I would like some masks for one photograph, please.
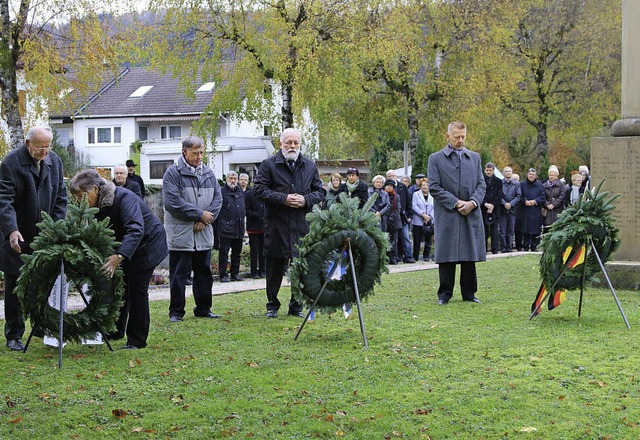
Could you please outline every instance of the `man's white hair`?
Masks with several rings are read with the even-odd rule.
[[[298,137],[299,138],[301,139],[301,135],[300,131],[294,128],[290,127],[283,130],[280,137],[280,141],[281,143],[283,142],[286,135],[290,133],[296,134]]]
[[[29,129],[26,134],[25,139],[30,141],[34,139],[36,136],[38,132],[44,131],[49,133],[53,135],[51,128],[47,126],[37,126]]]
[[[235,171],[231,170],[227,172],[227,177],[232,176],[238,177],[238,173]]]

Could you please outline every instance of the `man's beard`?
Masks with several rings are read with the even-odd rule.
[[[284,156],[286,160],[297,160],[298,157],[300,153],[299,149],[298,151],[294,152],[284,152],[283,155]]]
[[[237,183],[232,183],[234,184],[227,183],[227,184],[231,189],[235,189],[237,187]]]

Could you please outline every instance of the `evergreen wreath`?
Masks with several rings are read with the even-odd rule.
[[[359,198],[349,198],[345,192],[339,196],[339,203],[335,203],[327,210],[321,210],[317,204],[306,217],[310,224],[310,231],[300,242],[298,246],[299,255],[293,259],[290,270],[290,280],[294,299],[309,306],[313,303],[326,279],[333,262],[337,259],[340,266],[348,268],[346,272],[340,279],[330,279],[315,308],[320,310],[333,311],[347,302],[355,301],[355,291],[353,287],[353,277],[347,252],[338,255],[346,240],[350,240],[360,297],[364,299],[373,292],[375,284],[381,282],[381,275],[387,272],[387,252],[389,245],[388,235],[379,229],[380,220],[371,209],[378,195],[374,193],[362,208],[358,210]]]
[[[113,236],[114,232],[109,228],[109,217],[99,222],[93,217],[99,208],[90,208],[85,196],[80,204],[68,204],[67,217],[54,222],[47,213],[42,213],[43,220],[37,225],[40,231],[31,245],[34,254],[21,256],[25,262],[21,269],[15,292],[21,302],[25,315],[30,318],[34,328],[38,327],[57,335],[59,324],[59,311],[50,306],[48,302],[51,290],[60,272],[60,261],[64,261],[65,276],[71,287],[80,287],[86,284],[89,290],[84,294],[90,298],[88,306],[82,310],[74,313],[69,311],[64,313],[63,336],[66,341],[95,338],[98,331],[113,332],[123,302],[122,297],[124,285],[122,272],[119,268],[111,279],[103,276],[101,271],[105,257],[112,254],[118,243]]]
[[[612,211],[615,207],[612,203],[618,196],[610,196],[610,192],[600,191],[604,180],[592,191],[586,190],[574,205],[570,206],[563,211],[547,233],[543,235],[542,242],[543,252],[540,263],[540,271],[541,277],[546,286],[550,289],[564,268],[562,255],[568,247],[572,246],[574,250],[583,245],[587,245],[588,256],[584,264],[565,271],[556,285],[556,289],[567,289],[572,290],[581,286],[583,273],[586,269],[586,279],[591,279],[600,269],[596,256],[590,250],[590,240],[593,240],[594,245],[603,263],[609,260],[610,256],[619,247],[618,229],[613,226],[615,220],[612,215]]]

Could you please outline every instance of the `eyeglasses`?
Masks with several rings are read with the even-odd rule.
[[[32,147],[34,150],[42,152],[43,151],[47,151],[51,149],[51,146],[45,146],[41,147]]]

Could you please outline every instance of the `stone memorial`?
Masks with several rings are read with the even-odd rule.
[[[622,0],[622,118],[612,125],[612,137],[593,138],[591,144],[591,187],[596,186],[605,178],[603,189],[620,195],[614,213],[620,233],[621,245],[606,268],[615,287],[634,289],[640,289],[640,47],[637,43],[640,39],[640,2],[633,0]]]

